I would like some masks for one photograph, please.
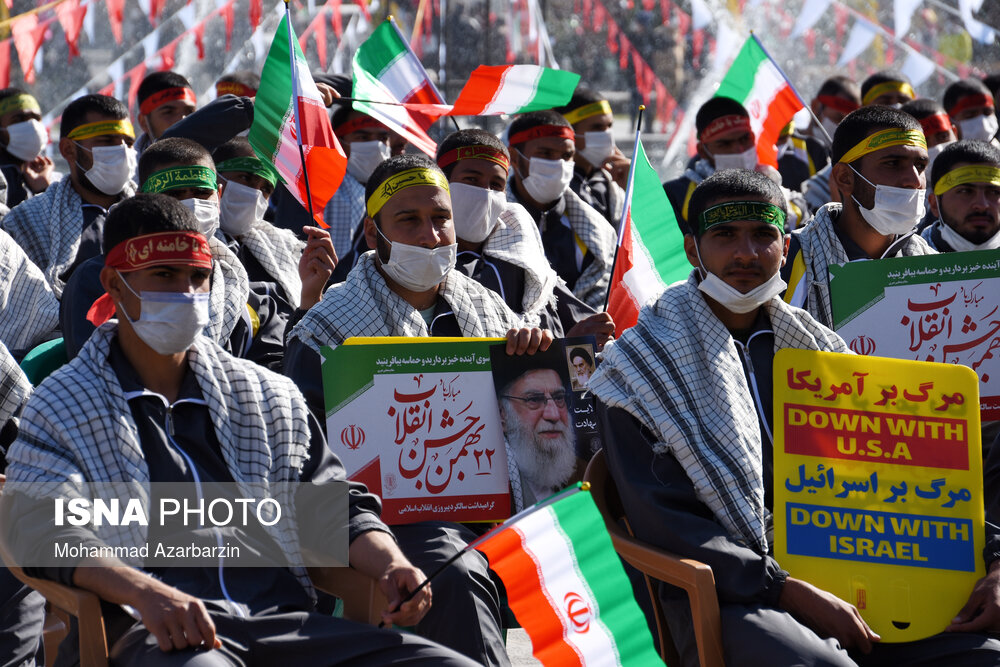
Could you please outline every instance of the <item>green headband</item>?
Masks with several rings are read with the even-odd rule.
[[[785,211],[773,204],[759,201],[730,201],[710,207],[699,215],[699,234],[703,234],[712,227],[721,224],[737,221],[758,221],[775,226],[783,234],[786,218]]]
[[[204,166],[187,166],[183,167],[171,167],[157,171],[150,175],[142,185],[141,191],[145,193],[160,193],[171,190],[183,188],[200,188],[214,190],[218,189],[216,174],[212,169]]]
[[[231,158],[216,164],[217,173],[226,171],[251,173],[269,182],[272,187],[276,186],[277,180],[275,172],[267,163],[256,157],[245,156]]]

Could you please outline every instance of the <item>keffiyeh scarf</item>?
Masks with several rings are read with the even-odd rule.
[[[278,228],[269,223],[259,221],[240,240],[254,258],[258,261],[268,274],[282,289],[293,308],[299,308],[302,285],[298,270],[298,266],[305,244],[291,231]]]
[[[56,330],[59,325],[59,305],[44,275],[28,258],[26,254],[7,233],[0,231],[0,342],[13,352],[22,354],[45,340],[46,335]]]

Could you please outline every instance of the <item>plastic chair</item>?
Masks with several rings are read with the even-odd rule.
[[[587,468],[583,479],[591,484],[591,494],[603,518],[615,549],[622,559],[643,573],[653,605],[661,656],[668,665],[680,664],[679,656],[653,585],[652,578],[686,590],[690,604],[693,627],[701,667],[725,667],[721,641],[721,622],[713,572],[709,566],[696,560],[687,559],[643,543],[632,535],[616,487],[608,472],[604,450],[600,450],[594,455]],[[625,527],[619,524],[624,519]]]

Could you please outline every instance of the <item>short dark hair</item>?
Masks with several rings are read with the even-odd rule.
[[[384,181],[391,176],[406,170],[416,168],[425,168],[440,172],[442,172],[433,160],[421,153],[394,155],[377,166],[368,180],[365,187],[365,201],[367,202]],[[378,223],[378,213],[373,220]]]
[[[60,138],[64,138],[73,130],[83,124],[86,116],[91,113],[95,113],[103,117],[118,120],[122,120],[128,118],[128,109],[122,102],[112,97],[96,94],[88,94],[74,100],[63,110],[60,126]]]
[[[583,85],[578,85],[567,104],[553,109],[560,114],[566,114],[581,107],[594,103],[607,100],[606,96]]]
[[[569,357],[571,361],[577,357],[581,357],[588,365],[593,366],[593,360],[591,356],[587,351],[587,350],[581,347],[576,347],[570,350]]]
[[[935,115],[945,113],[944,108],[935,100],[931,98],[921,98],[904,103],[900,110],[911,115],[918,120],[922,120]]]
[[[847,115],[836,128],[831,149],[831,160],[835,164],[856,145],[872,133],[885,129],[894,128],[923,132],[922,127],[917,119],[909,114],[888,106],[880,105],[862,107]]]
[[[726,97],[713,97],[704,103],[699,109],[697,113],[695,123],[698,136],[715,120],[721,117],[735,115],[749,117],[747,110],[736,100]]]
[[[137,93],[137,102],[140,106],[148,98],[158,92],[172,88],[186,88],[193,89],[191,84],[185,77],[178,73],[173,71],[168,70],[151,73],[147,75],[140,84]]]
[[[215,170],[215,163],[208,151],[200,144],[190,139],[174,137],[160,140],[153,143],[143,152],[139,160],[138,169],[139,185],[140,189],[149,176],[166,165],[173,164],[194,165],[203,164]]]
[[[725,198],[744,197],[766,201],[780,208],[787,216],[788,210],[785,198],[780,187],[769,177],[759,172],[742,169],[730,169],[716,172],[698,185],[692,194],[689,204],[689,231],[696,237],[700,236],[698,218],[705,210],[718,201]]]
[[[545,110],[526,113],[518,117],[511,123],[507,137],[511,137],[526,130],[541,126],[558,126],[570,128],[572,127],[565,117],[553,110]],[[517,145],[511,144],[511,147],[520,150],[519,146],[523,146],[523,142]]]
[[[243,85],[256,91],[260,88],[260,74],[250,70],[239,70],[237,71],[220,76],[216,83],[235,83]]]
[[[973,95],[985,95],[992,99],[993,95],[989,88],[980,80],[976,78],[966,78],[952,83],[945,90],[943,98],[943,105],[944,109],[951,113],[951,109],[961,100],[966,97]]]
[[[164,194],[137,193],[134,197],[125,199],[111,208],[104,225],[102,244],[106,253],[125,240],[147,234],[166,231],[198,231],[198,224],[192,212],[177,200]]]
[[[837,75],[828,78],[822,83],[816,95],[828,95],[844,97],[855,101],[860,105],[861,95],[858,84],[854,80],[849,77],[841,75]]]
[[[217,147],[212,153],[212,158],[216,164],[235,157],[241,157],[249,155],[254,156],[255,154],[251,145],[247,138],[242,136],[236,136]]]
[[[931,171],[929,187],[932,191],[938,181],[954,168],[958,163],[984,164],[1000,168],[1000,149],[990,143],[976,140],[961,140],[948,145],[934,160]]]
[[[884,70],[875,73],[866,78],[861,85],[861,95],[862,99],[866,96],[869,91],[877,85],[889,82],[894,82],[910,84],[909,79],[899,71],[891,70]]]
[[[484,145],[501,152],[509,159],[509,152],[501,140],[491,133],[481,129],[475,128],[459,130],[448,135],[440,144],[435,159],[439,159],[443,155],[454,149],[470,146]],[[456,163],[452,163],[442,170],[449,179]]]

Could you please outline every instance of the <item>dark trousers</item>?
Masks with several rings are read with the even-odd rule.
[[[25,586],[0,564],[0,667],[34,665],[37,659],[39,665],[44,665],[42,649],[42,637],[44,621],[44,607],[45,601],[42,595]]]

